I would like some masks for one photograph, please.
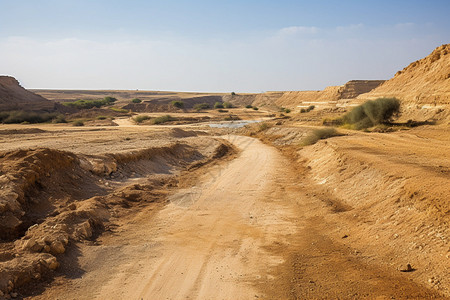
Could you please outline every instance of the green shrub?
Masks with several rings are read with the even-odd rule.
[[[177,120],[177,119],[172,117],[169,115],[165,115],[163,116],[157,117],[153,119],[152,118],[152,123],[156,125],[158,124],[162,124],[168,122]]]
[[[220,109],[224,108],[224,106],[222,102],[217,102],[214,104],[214,108],[216,109]]]
[[[253,107],[253,110],[258,110],[258,107]]]
[[[73,126],[84,126],[84,122],[80,120],[75,121],[73,122]]]
[[[233,107],[232,103],[228,102],[224,102],[223,104],[224,108],[233,108]]]
[[[152,119],[151,118],[151,117],[147,115],[139,115],[135,117],[134,116],[133,121],[138,124],[139,124],[146,120]]]
[[[113,97],[107,96],[108,97],[104,97],[103,100],[104,102],[109,103],[113,103],[117,101],[117,99]]]
[[[391,117],[397,112],[398,112],[400,107],[400,103],[398,99],[394,98],[379,98],[375,100],[370,100],[354,108],[349,112],[343,116],[340,120],[343,124],[350,128],[359,130],[362,129],[372,127],[376,125],[388,122]]]
[[[205,109],[209,109],[210,107],[211,106],[207,103],[200,103],[196,104],[192,107],[197,111],[199,111]]]
[[[336,130],[335,128],[322,128],[320,129],[316,129],[314,130],[307,136],[302,140],[301,145],[303,146],[315,144],[318,140],[322,139],[326,139],[331,137],[340,135]]]
[[[218,112],[224,113],[229,111],[228,110],[220,109],[218,109]]]
[[[137,104],[142,102],[143,101],[137,98],[135,98],[131,100],[132,103],[136,103]]]
[[[305,113],[309,112],[315,108],[315,106],[313,105],[308,106],[310,107],[305,108],[301,108],[300,113]],[[290,110],[289,111],[290,113]]]
[[[288,108],[284,110],[286,113],[290,113],[291,111],[291,109],[288,109]]]
[[[184,108],[184,102],[182,101],[173,101],[171,102],[172,106],[173,106],[177,108],[181,108],[180,109]]]
[[[108,118],[105,116],[98,116],[97,119],[100,120],[104,120]]]
[[[246,108],[250,109],[254,107],[251,105],[246,105],[245,108]]]
[[[235,96],[237,94],[235,92],[231,92],[231,96]]]

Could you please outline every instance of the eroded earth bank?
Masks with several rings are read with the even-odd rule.
[[[449,161],[447,135],[442,135],[442,128],[428,127],[390,134],[352,132],[305,147],[293,147],[310,129],[287,122],[256,132],[239,131],[259,138],[235,135],[228,131],[145,127],[87,128],[79,129],[47,126],[40,129],[4,130],[1,156],[2,214],[1,274],[0,287],[4,297],[39,299],[272,299],[362,298],[395,299],[448,298],[448,205],[447,196]],[[413,272],[404,272],[410,263]]]

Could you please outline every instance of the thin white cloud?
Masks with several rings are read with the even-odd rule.
[[[365,28],[364,24],[360,23],[358,24],[353,24],[342,26],[338,26],[334,29],[339,33],[354,32],[361,30]]]
[[[306,34],[311,35],[317,34],[319,32],[319,28],[318,27],[310,26],[311,27],[305,26],[289,26],[291,27],[286,27],[279,30],[278,33],[278,34],[283,36],[288,35],[296,35],[300,34],[302,35]]]
[[[408,23],[399,23],[395,25],[394,26],[395,29],[402,30],[408,30],[412,29],[415,25],[415,24],[411,22],[406,22]]]

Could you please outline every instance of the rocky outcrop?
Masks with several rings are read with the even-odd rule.
[[[385,80],[351,80],[341,87],[338,92],[339,96],[339,99],[351,99],[355,98],[361,94],[369,92],[385,82]]]

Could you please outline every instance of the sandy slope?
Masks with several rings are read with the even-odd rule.
[[[290,162],[275,149],[251,138],[230,136],[230,140],[242,150],[241,154],[233,160],[209,169],[193,187],[179,191],[170,197],[171,202],[161,210],[145,209],[130,220],[120,220],[118,231],[100,238],[100,245],[82,247],[78,250],[82,253],[78,261],[79,275],[72,273],[72,280],[60,279],[36,299],[245,299],[267,298],[271,299],[302,298],[376,298],[380,299],[401,298],[434,298],[436,294],[410,281],[409,274],[377,267],[376,261],[371,263],[357,255],[357,251],[342,242],[336,221],[330,221],[327,216],[334,214],[313,192],[301,190],[308,186],[307,182],[299,183],[302,178],[295,174]]]

